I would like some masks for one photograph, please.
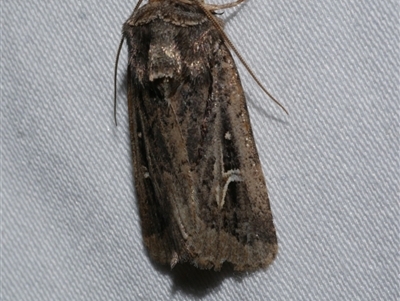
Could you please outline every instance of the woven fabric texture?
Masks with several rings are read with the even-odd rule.
[[[268,269],[253,273],[237,274],[227,269],[218,273],[182,266],[171,271],[152,262],[143,246],[133,183],[127,116],[125,77],[127,50],[123,48],[118,77],[118,127],[113,123],[113,70],[122,24],[132,12],[136,1],[6,1],[2,2],[1,53],[1,242],[1,299],[5,301],[20,300],[285,300],[399,300],[399,149],[399,1],[248,1],[223,13],[227,33],[250,66],[273,95],[283,103],[291,115],[285,115],[261,90],[238,61],[238,66],[246,95],[255,135],[268,187],[280,248],[278,257]]]

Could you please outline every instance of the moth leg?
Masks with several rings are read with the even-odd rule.
[[[170,262],[170,266],[172,270],[179,261],[179,257],[178,253],[174,250],[172,253],[171,261]]]
[[[225,9],[237,6],[238,5],[247,0],[238,0],[236,1],[224,4],[219,4],[221,5],[215,4],[205,4],[205,6],[208,10],[212,11]]]

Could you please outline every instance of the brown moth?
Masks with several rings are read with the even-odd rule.
[[[129,119],[135,183],[139,206],[144,242],[152,258],[163,264],[170,264],[172,268],[179,262],[189,262],[202,269],[220,270],[224,262],[230,262],[237,271],[252,270],[266,266],[272,262],[277,253],[277,240],[265,182],[253,135],[243,90],[235,64],[229,49],[237,52],[222,30],[223,22],[214,15],[216,10],[235,6],[244,0],[222,5],[211,5],[199,0],[152,0],[140,8],[141,0],[123,27],[123,36],[119,51],[125,38],[128,44],[128,97]]]

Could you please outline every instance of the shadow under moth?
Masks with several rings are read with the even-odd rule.
[[[170,264],[172,268],[179,262],[189,262],[199,268],[220,270],[224,262],[230,262],[235,270],[246,271],[264,267],[271,263],[277,254],[277,240],[265,182],[253,135],[243,90],[235,64],[229,49],[233,50],[264,91],[269,95],[245,63],[223,31],[223,22],[215,16],[215,11],[239,5],[243,0],[221,5],[206,4],[201,0],[151,0],[140,8],[140,0],[132,14],[123,26],[123,35],[118,52],[117,61],[124,39],[128,45],[128,109],[135,184],[139,207],[144,243],[153,259],[163,264]]]

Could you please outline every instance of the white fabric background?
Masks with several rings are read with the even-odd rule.
[[[218,273],[180,266],[172,271],[151,262],[143,246],[133,185],[128,137],[125,81],[126,45],[123,51],[118,79],[118,128],[113,124],[113,67],[122,24],[132,11],[137,1],[54,1],[6,1],[2,2],[1,59],[1,300],[328,300],[398,300],[399,296],[399,66],[399,1],[296,1],[249,1],[237,8],[224,11],[227,33],[261,80],[291,113],[288,117],[264,94],[238,62],[269,191],[280,247],[279,256],[268,269],[249,274],[236,274],[226,269]]]

